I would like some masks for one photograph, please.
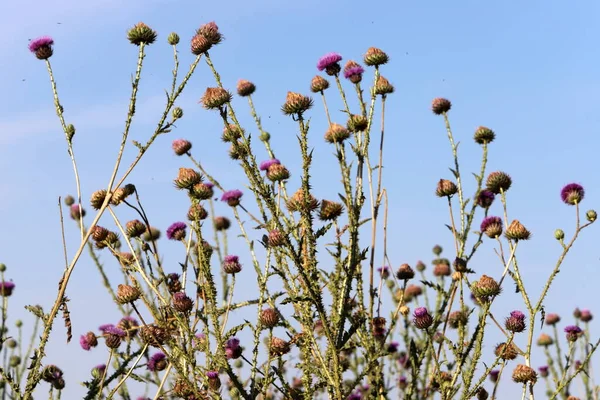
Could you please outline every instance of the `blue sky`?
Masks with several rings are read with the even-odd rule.
[[[369,46],[381,47],[392,59],[382,72],[397,88],[388,101],[384,176],[390,197],[390,255],[394,265],[432,259],[431,248],[436,242],[451,250],[445,203],[433,195],[437,179],[451,177],[447,168],[452,161],[442,119],[430,113],[430,100],[441,95],[452,100],[451,122],[460,147],[463,173],[471,186],[469,172],[478,170],[479,148],[471,139],[474,129],[481,124],[496,130],[497,139],[491,147],[489,170],[504,170],[514,178],[509,195],[510,217],[520,219],[533,233],[533,239],[519,247],[524,280],[536,298],[560,251],[552,231],[562,227],[569,236],[574,228],[574,209],[560,203],[560,187],[575,180],[587,188],[583,209],[600,208],[600,187],[595,158],[598,145],[597,95],[599,91],[597,43],[600,4],[593,1],[426,2],[380,1],[373,5],[353,0],[282,2],[271,0],[248,2],[122,1],[29,0],[1,5],[0,80],[0,195],[0,261],[8,265],[7,277],[17,282],[13,316],[26,318],[21,305],[52,301],[63,266],[57,198],[75,191],[70,161],[54,108],[45,66],[27,51],[28,39],[50,34],[56,41],[52,62],[67,120],[76,126],[75,149],[82,174],[84,199],[106,184],[121,135],[137,51],[125,38],[127,29],[140,20],[159,32],[159,41],[148,49],[132,140],[148,137],[164,102],[163,88],[170,86],[172,54],[165,37],[172,31],[179,32],[182,69],[192,60],[187,47],[189,38],[200,24],[215,20],[227,39],[211,53],[227,87],[233,88],[239,78],[250,79],[259,87],[254,99],[279,158],[292,168],[299,162],[295,146],[296,125],[278,111],[288,90],[307,93],[318,57],[333,50],[358,61]],[[173,133],[158,139],[130,179],[141,192],[154,224],[162,229],[186,216],[186,196],[169,188],[178,168],[189,164],[171,153],[171,140],[183,137],[193,142],[195,156],[229,188],[244,187],[243,177],[220,140],[220,118],[196,104],[207,86],[214,84],[208,69],[203,63],[179,102],[186,115]],[[545,307],[568,318],[575,306],[593,309],[597,302],[598,230],[594,227],[585,232],[565,263]],[[84,256],[74,274],[68,293],[76,335],[115,319],[115,311],[103,306],[108,299],[89,260]],[[311,142],[315,147],[315,189],[322,198],[336,198],[338,178],[331,148],[322,143],[326,122],[319,101],[311,113]],[[47,359],[65,365],[69,383],[87,379],[87,368],[104,361],[104,355],[83,354],[75,342],[65,347],[62,327],[56,328]],[[479,273],[501,274],[491,244],[486,242],[472,267]],[[496,315],[507,315],[521,299],[508,290],[497,306]],[[179,251],[175,243],[162,243],[161,248],[176,267]],[[72,224],[67,224],[70,255],[75,249],[78,235]],[[330,90],[330,107],[340,109],[339,98]],[[243,113],[245,103],[237,98],[238,115]],[[105,255],[106,267],[118,267]],[[86,368],[68,367],[74,361]],[[518,390],[515,384],[507,383],[507,389]],[[251,297],[250,288],[240,296]]]

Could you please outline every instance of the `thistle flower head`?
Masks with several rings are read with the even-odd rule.
[[[227,359],[236,359],[240,357],[242,353],[242,348],[241,348],[239,339],[235,338],[232,338],[228,339],[225,345],[225,350]]]
[[[341,143],[350,137],[350,133],[346,127],[336,123],[332,123],[326,132],[324,137],[326,142],[333,144],[334,143]]]
[[[512,374],[512,378],[514,382],[518,383],[527,384],[525,383],[535,384],[537,380],[537,375],[536,371],[532,368],[526,365],[520,364],[515,369]]]
[[[170,240],[181,240],[185,238],[187,225],[183,222],[175,222],[169,226],[166,232],[167,238]]]
[[[368,66],[373,66],[377,67],[380,65],[386,64],[389,60],[388,55],[380,49],[374,47],[370,47],[365,54],[363,59],[365,64]]]
[[[471,286],[472,293],[478,301],[488,301],[489,299],[498,295],[501,293],[501,288],[499,284],[492,278],[486,275],[482,275],[479,281],[475,281]]]
[[[546,347],[551,346],[554,342],[553,338],[547,334],[543,333],[542,333],[537,340],[537,345],[539,346]]]
[[[212,43],[208,39],[202,35],[197,34],[192,37],[190,44],[190,49],[193,55],[200,55],[207,52],[212,47]]]
[[[505,232],[505,236],[509,239],[517,241],[522,240],[528,240],[532,237],[530,231],[526,229],[524,225],[517,220],[513,220],[507,228]]]
[[[343,57],[337,53],[332,52],[325,55],[318,60],[317,67],[318,70],[321,71],[325,70],[328,75],[332,76],[336,75],[340,72],[341,68],[339,64]]]
[[[198,221],[206,219],[208,217],[208,213],[205,209],[201,204],[194,204],[189,208],[187,216],[189,221]]]
[[[496,382],[498,380],[500,372],[499,370],[493,370],[489,372],[489,377],[492,382]]]
[[[214,220],[215,229],[218,231],[224,231],[230,228],[231,224],[230,220],[226,217],[222,216],[216,216]]]
[[[161,352],[157,352],[150,357],[150,359],[147,364],[147,369],[152,372],[157,372],[162,371],[166,368],[168,364],[166,355],[165,354]]]
[[[568,205],[575,205],[581,203],[584,197],[585,193],[584,188],[580,185],[576,183],[570,183],[562,188],[561,193],[561,198],[564,203]]]
[[[329,88],[329,83],[326,79],[319,75],[316,75],[311,81],[311,91],[314,93],[319,93]]]
[[[538,366],[538,371],[541,377],[545,378],[546,377],[549,375],[549,367],[547,366],[540,366],[539,368]]]
[[[132,303],[137,300],[138,300],[141,295],[141,291],[137,287],[123,284],[119,284],[117,290],[116,296],[117,300],[120,304],[127,304]],[[111,330],[111,327],[106,328]]]
[[[240,262],[239,261],[239,257],[235,255],[227,255],[224,259],[223,266],[223,270],[228,274],[234,274],[238,273],[242,270],[242,266]]]
[[[173,181],[177,189],[188,189],[198,183],[202,182],[202,175],[196,171],[192,169],[188,168],[179,168],[177,178]]]
[[[52,47],[55,41],[49,36],[42,36],[31,41],[28,47],[31,52],[35,54],[37,58],[41,60],[45,60],[51,57],[53,53]]]
[[[343,212],[343,204],[327,200],[323,200],[321,203],[321,208],[319,214],[319,219],[326,221],[331,221],[337,219]]]
[[[436,190],[436,195],[439,197],[450,197],[457,193],[458,189],[455,183],[449,180],[444,179],[440,179],[437,185]]]
[[[221,201],[227,202],[228,205],[233,207],[236,206],[240,204],[240,200],[243,195],[242,191],[235,189],[237,190],[232,190],[224,192],[221,198]]]
[[[516,333],[523,332],[525,329],[525,316],[522,312],[517,310],[511,312],[509,317],[505,321],[505,326],[507,330]]]
[[[244,97],[250,96],[251,95],[255,92],[256,88],[256,86],[251,82],[250,81],[242,79],[238,81],[236,89],[239,96]]]
[[[276,326],[279,322],[280,318],[279,312],[274,308],[266,308],[261,311],[259,318],[261,324],[268,328],[272,328]]]
[[[217,24],[213,21],[211,21],[201,26],[196,32],[197,35],[200,35],[205,38],[211,46],[219,44],[223,40],[223,36],[219,31]]]
[[[362,75],[364,72],[364,68],[354,61],[350,60],[344,65],[344,77],[349,80],[353,83],[356,84],[360,83],[362,79]]]
[[[173,308],[177,311],[183,313],[189,313],[193,308],[194,303],[191,298],[187,296],[184,292],[177,292],[172,295],[172,300]]]
[[[368,119],[364,116],[355,114],[352,114],[349,118],[346,124],[347,129],[351,132],[360,132],[365,131],[368,127],[369,123]]]
[[[172,147],[176,155],[180,156],[185,154],[189,152],[190,149],[191,151],[192,146],[191,142],[188,141],[184,139],[177,139],[172,142]]]
[[[267,172],[266,177],[273,182],[277,182],[284,181],[290,178],[290,173],[288,169],[284,166],[280,164],[273,164],[268,168]]]
[[[488,190],[495,194],[499,194],[506,191],[510,188],[512,184],[512,180],[510,176],[505,173],[500,171],[496,171],[489,174],[486,182],[487,190]]]
[[[143,43],[147,45],[154,43],[157,37],[157,33],[145,24],[143,22],[139,22],[139,23],[129,30],[127,34],[128,39],[133,45],[139,46]]]
[[[590,310],[586,309],[582,309],[580,312],[580,320],[583,322],[588,322],[592,320],[593,318],[593,316]]]
[[[290,350],[290,343],[286,341],[283,339],[276,337],[272,337],[269,346],[270,355],[271,354],[275,356],[281,356],[287,354]]]
[[[96,335],[92,332],[87,332],[85,335],[81,335],[80,340],[80,346],[81,346],[83,350],[89,351],[94,347],[98,346],[98,341]]]
[[[414,325],[419,329],[425,330],[430,327],[433,323],[433,318],[425,307],[419,307],[414,310],[413,317],[414,315],[413,321]]]
[[[136,336],[139,325],[138,321],[134,318],[130,316],[125,316],[118,322],[116,326],[120,329],[126,332],[128,338],[133,338]]]
[[[552,326],[558,323],[561,319],[559,315],[555,313],[550,313],[546,315],[545,322],[548,325]]]
[[[490,191],[485,189],[481,190],[478,196],[476,201],[477,205],[483,208],[488,208],[492,205],[495,198],[495,194]]]
[[[495,355],[500,358],[504,360],[514,360],[518,356],[518,352],[515,346],[512,342],[507,343],[501,343],[496,346],[495,351]]]
[[[298,93],[288,92],[286,98],[286,100],[282,107],[282,112],[286,115],[301,115],[313,106],[313,101],[310,97],[302,95]]]
[[[502,234],[503,228],[503,223],[501,218],[496,216],[489,216],[484,219],[481,224],[480,227],[482,233],[486,234],[488,237],[493,239],[498,237]]]
[[[194,185],[193,186],[190,191],[190,195],[194,198],[198,200],[207,200],[213,197],[214,193],[214,184],[211,182],[202,182]]]
[[[381,268],[380,266],[377,270],[383,279],[387,279],[389,277],[390,273],[390,267],[388,266],[382,266]]]
[[[450,110],[452,105],[450,101],[444,98],[435,98],[432,102],[432,106],[431,106],[433,113],[437,115],[441,115],[446,113]]]
[[[475,132],[474,137],[475,142],[482,145],[491,143],[495,139],[495,135],[494,131],[486,127],[481,126],[477,128]]]
[[[273,158],[273,159],[266,160],[261,162],[259,168],[262,171],[267,171],[272,165],[276,164],[280,164],[280,161],[277,159]]]
[[[396,277],[400,280],[408,280],[414,278],[415,273],[414,272],[414,271],[409,265],[405,263],[400,266],[396,274]]]
[[[566,337],[568,341],[573,342],[577,340],[582,334],[583,333],[582,329],[579,326],[573,325],[569,326],[567,326],[564,330],[566,334]]]
[[[206,89],[205,93],[201,99],[200,102],[204,108],[209,109],[218,109],[231,101],[232,95],[226,89],[219,87],[210,87]]]
[[[374,87],[374,91],[376,95],[387,96],[385,95],[393,93],[395,89],[393,85],[384,77],[382,76],[378,76]]]

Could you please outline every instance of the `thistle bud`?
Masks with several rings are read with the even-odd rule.
[[[414,311],[413,316],[414,316],[413,321],[414,325],[419,329],[424,330],[428,329],[433,323],[433,317],[429,314],[427,309],[424,307],[419,307]]]
[[[501,293],[501,288],[499,284],[492,278],[484,274],[479,280],[474,282],[471,286],[472,291],[474,296],[478,299],[484,301],[488,301],[491,297],[495,297]]]
[[[537,345],[539,346],[546,347],[550,346],[555,343],[554,342],[553,338],[547,334],[543,333],[542,333],[537,340]]]
[[[165,329],[160,327],[156,325],[144,325],[140,330],[140,336],[143,342],[150,346],[158,348],[169,338],[169,334]]]
[[[499,194],[505,192],[510,188],[512,184],[512,180],[510,176],[505,173],[500,171],[496,171],[489,174],[489,175],[486,181],[487,190],[488,190],[495,194]]]
[[[191,142],[188,141],[184,139],[178,139],[173,141],[172,146],[173,149],[176,155],[180,156],[185,154],[189,152],[190,149],[191,151],[192,146]]]
[[[201,102],[204,108],[209,109],[218,109],[227,103],[231,102],[232,96],[227,90],[219,87],[210,87],[206,89],[205,93],[201,99],[200,103]]]
[[[172,114],[173,120],[177,120],[182,118],[184,113],[181,107],[175,107],[172,112]]]
[[[180,40],[180,38],[178,34],[174,32],[173,32],[168,35],[167,40],[170,45],[174,46],[178,44]]]
[[[326,79],[319,75],[317,75],[312,79],[311,84],[311,90],[313,93],[317,93],[322,92],[327,89],[329,88],[329,83]]]
[[[273,230],[269,232],[268,237],[268,246],[271,247],[277,247],[281,246],[285,244],[285,238],[283,234],[278,230]]]
[[[412,268],[407,264],[402,264],[399,268],[396,274],[397,278],[400,280],[408,280],[414,278],[415,273],[414,272]]]
[[[273,182],[279,182],[284,181],[290,178],[290,173],[288,169],[284,166],[280,164],[276,164],[269,167],[266,174],[266,177]]]
[[[106,197],[107,193],[107,192],[104,188],[93,193],[90,200],[91,205],[95,210],[99,210],[102,206]]]
[[[508,239],[511,239],[516,241],[521,240],[529,240],[532,234],[517,220],[513,220],[513,222],[508,226],[506,230],[505,235]]]
[[[514,369],[512,376],[513,382],[525,384],[529,383],[532,385],[536,383],[537,379],[537,374],[534,369],[526,365],[520,364]]]
[[[490,238],[494,239],[498,237],[502,234],[503,228],[502,218],[494,216],[489,216],[484,219],[481,224],[480,227],[481,232],[485,234]]]
[[[525,315],[520,311],[512,311],[509,316],[505,321],[505,326],[507,330],[515,333],[519,333],[525,331]]]
[[[201,204],[193,204],[189,209],[187,216],[188,220],[191,221],[198,221],[206,219],[208,215],[208,213]]]
[[[189,313],[193,308],[194,303],[191,298],[187,296],[184,292],[173,293],[172,300],[173,308],[177,311],[183,313]]]
[[[109,233],[109,230],[103,227],[96,225],[92,230],[92,235],[91,233],[92,238],[94,241],[99,242],[104,241],[107,237]]]
[[[351,132],[360,132],[365,131],[368,127],[368,119],[365,117],[361,115],[354,114],[349,117],[349,118],[346,125],[348,130]]]
[[[214,221],[215,229],[218,231],[224,231],[230,228],[231,224],[230,220],[228,218],[221,216],[217,216],[219,217],[215,217]]]
[[[290,343],[282,339],[275,337],[273,337],[270,342],[270,347],[269,349],[271,354],[275,356],[281,356],[287,354],[290,350]]]
[[[128,31],[127,35],[130,42],[135,45],[139,46],[143,43],[147,45],[153,44],[157,37],[157,33],[145,24],[140,22]]]
[[[313,103],[312,99],[310,97],[302,95],[298,93],[288,92],[287,95],[286,100],[282,107],[282,112],[286,115],[300,115],[302,114],[312,107]]]
[[[121,284],[119,284],[117,290],[117,301],[121,304],[125,304],[132,303],[140,298],[141,293],[139,289],[133,286]]]
[[[495,133],[490,129],[486,127],[481,126],[477,128],[475,132],[474,137],[475,142],[481,145],[492,143],[495,138]]]
[[[237,92],[239,96],[244,97],[252,95],[255,91],[256,89],[255,85],[251,82],[246,80],[239,80],[237,84]]]
[[[586,217],[587,221],[591,223],[594,222],[597,218],[597,212],[594,210],[590,210],[586,212]]]
[[[435,98],[432,102],[432,109],[433,113],[437,115],[441,115],[447,113],[451,108],[451,102],[448,100],[444,98]]]
[[[499,357],[504,360],[513,360],[518,356],[518,352],[515,346],[511,343],[501,343],[497,345],[495,349],[495,353],[496,357]]]
[[[272,328],[276,326],[279,322],[280,318],[279,314],[277,310],[273,308],[266,308],[261,311],[261,313],[259,319],[262,325],[263,325],[268,328]]]
[[[244,132],[241,128],[234,124],[230,124],[226,126],[225,127],[222,134],[222,141],[227,142],[234,142],[241,138],[243,136]]]
[[[448,180],[444,179],[440,179],[437,186],[436,191],[436,195],[439,197],[450,197],[457,193],[458,190],[456,184]]]
[[[214,196],[214,184],[210,182],[202,182],[196,184],[191,188],[190,195],[194,198],[198,200],[208,200]]]
[[[234,274],[239,273],[242,269],[238,256],[233,255],[229,255],[225,257],[223,265],[223,269],[225,273],[230,274]]]
[[[125,230],[128,237],[134,238],[139,237],[144,234],[147,228],[145,224],[139,220],[135,219],[137,220],[132,220],[127,222],[125,226]]]
[[[324,137],[326,142],[333,144],[334,143],[341,143],[350,137],[350,132],[346,128],[341,125],[336,123],[332,123],[326,132]]]
[[[336,219],[342,214],[343,210],[343,204],[325,200],[321,201],[321,209],[319,214],[319,218],[324,221],[331,221]]]
[[[367,51],[364,56],[364,63],[368,66],[373,66],[377,67],[385,64],[389,61],[389,57],[386,53],[379,49],[374,47],[370,47]]]
[[[385,96],[385,95],[390,94],[394,92],[394,87],[387,79],[382,76],[379,76],[375,84],[374,91],[376,95],[380,95]]]
[[[177,177],[174,181],[176,188],[181,189],[188,189],[198,183],[202,182],[202,176],[197,172],[192,169],[186,168],[180,168]]]

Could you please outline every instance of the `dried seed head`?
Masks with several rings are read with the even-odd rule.
[[[517,220],[513,220],[511,224],[506,228],[505,236],[509,239],[516,240],[514,241],[523,240],[529,240],[532,234]]]
[[[512,376],[513,381],[517,383],[521,383],[525,384],[529,383],[532,385],[536,383],[537,379],[537,374],[534,369],[526,365],[520,364],[514,369]]]
[[[283,233],[282,233],[278,230],[273,230],[269,232],[268,237],[268,246],[271,247],[277,247],[281,246],[285,244],[285,237]]]
[[[305,195],[302,188],[297,191],[294,194],[286,203],[288,210],[294,212],[299,212],[305,208]],[[311,194],[309,194],[308,203],[308,210],[311,211],[316,209],[319,205],[319,201]]]
[[[164,344],[169,337],[169,334],[167,330],[158,326],[156,324],[143,326],[140,330],[140,336],[144,343],[148,344],[149,346],[157,348]]]
[[[329,83],[326,79],[319,75],[317,75],[312,79],[311,84],[311,90],[313,93],[317,93],[322,92],[327,89],[329,88]]]
[[[130,42],[135,45],[139,46],[143,43],[147,45],[153,44],[157,37],[157,33],[145,24],[140,22],[128,31],[127,35]]]
[[[107,192],[104,188],[100,190],[96,191],[92,194],[90,201],[91,205],[95,210],[99,210],[104,202],[105,198],[106,198]]]
[[[367,51],[364,56],[364,63],[368,66],[373,66],[377,67],[381,65],[385,64],[390,60],[387,54],[381,50],[374,47],[370,47]]]
[[[188,189],[192,187],[196,184],[202,182],[202,175],[194,170],[189,168],[179,168],[178,175],[174,182],[176,188],[181,189]]]
[[[496,171],[489,174],[486,182],[487,190],[488,190],[495,194],[499,194],[506,191],[510,188],[512,184],[512,180],[510,176],[505,173],[500,171]]]
[[[208,213],[201,204],[193,204],[189,209],[187,216],[188,220],[191,221],[198,221],[206,219],[208,215]]]
[[[441,115],[446,113],[450,110],[452,105],[450,101],[444,98],[435,98],[432,102],[432,109],[433,113],[437,115]]]
[[[415,274],[413,270],[409,265],[405,263],[400,266],[396,274],[397,278],[400,280],[408,280],[414,278]]]
[[[290,350],[290,344],[286,341],[280,338],[274,337],[270,340],[270,344],[269,349],[271,354],[275,356],[281,356],[287,354]]]
[[[436,195],[439,197],[450,197],[457,193],[458,190],[456,184],[449,180],[444,179],[440,179],[437,186],[436,191]]]
[[[385,96],[385,95],[390,94],[394,92],[394,87],[387,79],[382,76],[379,76],[375,84],[374,91],[376,95],[380,95]]]
[[[187,296],[184,292],[178,292],[173,294],[172,299],[173,308],[177,311],[186,314],[190,312],[193,308],[194,304],[191,298]]]
[[[341,143],[350,137],[350,133],[348,129],[341,125],[336,123],[332,123],[329,127],[324,136],[326,142],[333,144],[334,143]]]
[[[474,137],[475,142],[482,145],[492,143],[495,138],[495,133],[490,129],[486,127],[481,126],[477,128],[475,132]]]
[[[472,293],[478,300],[483,301],[488,301],[489,299],[498,295],[501,293],[501,288],[499,284],[492,278],[484,274],[479,280],[474,282],[471,286]]]
[[[368,120],[365,116],[354,114],[352,114],[349,118],[346,125],[348,130],[355,133],[365,131],[368,127]]]
[[[251,82],[246,80],[239,80],[237,84],[237,92],[239,96],[244,97],[252,95],[255,91],[256,89],[255,85]]]
[[[266,308],[262,310],[259,318],[262,325],[268,328],[272,328],[276,326],[279,322],[280,320],[280,316],[277,310],[273,308]]]
[[[511,343],[501,343],[497,345],[495,349],[495,353],[496,357],[499,357],[504,360],[513,360],[518,356],[518,352],[515,346]]]
[[[223,39],[222,35],[219,31],[217,24],[213,21],[201,26],[196,32],[199,35],[201,35],[206,38],[211,45],[216,45],[220,43]]]
[[[322,200],[321,205],[320,213],[319,214],[319,218],[324,221],[331,221],[337,219],[343,212],[343,204],[327,200]]]
[[[282,112],[286,115],[301,115],[313,106],[313,101],[310,97],[302,95],[298,93],[290,92],[288,91],[285,102],[282,107]]]
[[[204,108],[209,109],[218,109],[227,103],[231,101],[232,97],[231,93],[224,89],[219,87],[210,87],[206,89],[205,93],[201,99],[200,103],[201,102]]]
[[[177,139],[172,142],[172,147],[176,155],[181,156],[187,153],[191,150],[192,146],[192,143],[184,139]]]
[[[121,304],[125,304],[132,303],[140,298],[141,293],[139,289],[133,286],[121,284],[119,284],[117,290],[117,301]]]
[[[141,236],[146,230],[146,225],[142,222],[136,219],[137,220],[132,220],[127,222],[125,228],[126,233],[128,237],[132,237],[133,238]]]
[[[498,237],[502,234],[503,228],[502,218],[494,216],[489,216],[484,219],[480,226],[480,231],[490,238],[494,239]]]
[[[539,346],[546,347],[550,346],[555,343],[554,342],[553,338],[547,334],[543,333],[542,333],[537,340],[537,345]]]
[[[97,225],[92,229],[92,233],[91,235],[94,241],[98,242],[106,239],[109,233],[109,230],[103,227]]]

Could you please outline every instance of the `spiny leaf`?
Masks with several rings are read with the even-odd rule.
[[[454,169],[450,168],[449,169],[452,173],[454,176],[454,177],[458,179],[458,174]]]
[[[243,322],[245,323],[236,326],[230,329],[224,336],[224,338],[230,338],[234,336],[239,332],[246,327],[250,327],[252,326],[250,322],[248,321]]]
[[[60,307],[65,326],[67,330],[67,343],[71,343],[70,342],[72,338],[72,322],[70,318],[70,313],[68,309],[67,302],[70,300],[65,296],[64,296],[61,302]]]

